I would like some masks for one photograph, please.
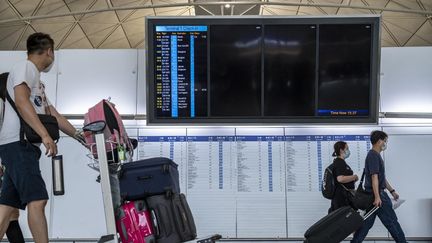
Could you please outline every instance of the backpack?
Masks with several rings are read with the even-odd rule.
[[[108,142],[106,142],[106,148],[108,160],[111,162],[117,162],[123,158],[118,158],[118,151],[117,151],[120,147],[126,151],[128,156],[128,159],[132,158],[134,147],[135,149],[136,145],[128,136],[124,127],[121,116],[115,107],[114,104],[109,101],[104,99],[88,110],[84,117],[84,126],[92,122],[99,121],[106,121],[106,126],[104,131],[105,137]],[[94,135],[90,133],[85,133],[84,136],[86,142],[89,146],[94,158],[97,158],[97,153]]]
[[[334,166],[332,162],[325,170],[324,172],[323,179],[321,187],[322,194],[325,198],[329,199],[333,199],[334,197],[335,192],[336,188],[336,183],[333,172]]]

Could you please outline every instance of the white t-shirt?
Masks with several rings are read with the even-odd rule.
[[[14,88],[24,82],[31,90],[30,101],[38,114],[45,114],[45,108],[51,105],[45,94],[44,90],[45,86],[40,80],[40,73],[35,64],[28,60],[26,60],[16,64],[12,69],[9,74],[7,82],[7,90],[13,101],[15,101]],[[18,116],[10,104],[6,100],[3,123],[0,132],[0,145],[6,144],[19,141],[20,121]]]

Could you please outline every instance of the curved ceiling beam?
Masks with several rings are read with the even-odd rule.
[[[227,3],[223,1],[215,1],[217,2],[185,3],[159,4],[155,4],[143,6],[114,7],[109,8],[86,10],[67,13],[46,15],[32,16],[13,19],[0,20],[0,24],[22,21],[28,21],[40,19],[45,19],[76,15],[113,11],[129,10],[144,9],[165,8],[180,7],[187,7],[205,5],[207,6],[212,5],[223,5]],[[399,9],[393,8],[386,8],[370,6],[358,5],[335,4],[313,3],[298,3],[276,2],[243,1],[237,2],[230,2],[231,5],[249,5],[253,4],[261,6],[279,6],[312,7],[319,7],[342,8],[352,9],[373,10],[393,12],[416,14],[426,16],[430,18],[432,14],[432,11],[428,10]]]

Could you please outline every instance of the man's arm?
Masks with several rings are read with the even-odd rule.
[[[386,178],[385,184],[386,186],[386,188],[391,194],[395,200],[398,200],[399,199],[399,195],[395,190],[390,184]]]
[[[51,114],[52,115],[57,119],[59,126],[60,130],[69,136],[75,139],[82,144],[82,145],[87,146],[84,138],[82,133],[75,129],[71,123],[63,116],[51,105],[48,107]]]
[[[394,190],[386,178],[385,185],[386,185],[386,189],[390,192]]]
[[[378,174],[373,174],[372,177],[372,186],[375,200],[374,201],[374,205],[380,207],[382,203],[380,197],[379,189],[379,185]]]
[[[36,112],[29,99],[30,95],[30,90],[28,86],[24,83],[21,84],[14,87],[15,100],[15,104],[18,111],[23,120],[42,138],[42,142],[46,148],[46,155],[53,156],[57,154],[57,149],[56,145],[50,136],[48,132],[41,122]]]
[[[51,114],[52,115],[57,119],[59,126],[60,130],[69,136],[74,137],[76,130],[72,125],[65,117],[58,113],[58,111],[51,105],[48,107]]]

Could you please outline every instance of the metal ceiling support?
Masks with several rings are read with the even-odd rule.
[[[296,16],[299,15],[301,5],[298,5],[296,13]],[[303,0],[300,0],[300,3],[303,3]]]
[[[136,44],[134,44],[136,45],[132,47],[135,48],[135,49],[139,47],[137,46],[139,46],[145,41],[144,38]]]
[[[340,7],[339,7],[336,12],[335,14],[337,15],[339,13],[340,9]],[[344,0],[341,0],[340,4],[343,4]],[[351,0],[349,0],[348,5],[352,4],[351,3]]]
[[[135,9],[127,15],[122,20],[123,23],[128,22],[131,16],[139,10],[140,9]],[[151,0],[142,0],[139,5],[140,6],[145,4]],[[131,19],[133,20],[143,18],[141,17],[137,18]]]
[[[406,9],[411,9],[409,7],[403,4],[402,4],[399,2],[395,0],[391,0],[391,2],[397,5]]]
[[[389,35],[396,45],[398,47],[402,46],[401,45],[396,37],[390,30],[385,22],[383,20],[382,25],[383,29],[385,29]]]
[[[57,49],[58,49],[62,46],[65,41],[70,35],[76,26],[80,26],[79,27],[84,34],[93,49],[94,47],[93,43],[92,43],[84,30],[81,25],[80,22],[85,15],[83,14],[78,18],[74,16],[73,17],[75,20],[74,24],[71,26],[67,32],[60,41],[57,45]],[[85,10],[90,9],[95,5],[98,0],[93,0],[93,2],[89,4]],[[63,0],[63,2],[70,12],[71,10],[69,6],[65,0]]]
[[[119,18],[116,12],[115,11],[118,21],[119,21],[113,28],[103,39],[96,47],[97,48],[99,48],[112,34],[116,31],[118,27],[121,27],[125,36],[127,41],[128,41],[130,48],[132,48],[132,46],[128,37],[122,25],[125,22],[138,10],[136,9],[134,9],[134,10],[121,20]],[[140,6],[144,4],[149,1],[144,0],[138,5]],[[112,6],[111,0],[105,0],[108,1],[111,3],[111,5],[108,6],[111,8],[113,8],[113,4]]]
[[[387,25],[384,21],[383,19],[382,21],[382,28],[386,30],[389,35],[396,45],[398,47],[400,47],[400,44],[398,40],[395,35],[391,32]],[[391,1],[392,0],[388,0],[386,4],[385,3],[385,8]],[[372,13],[376,13],[376,12],[371,10]],[[365,4],[369,5],[368,4],[367,1]],[[362,0],[362,2],[364,1],[366,0]]]
[[[432,42],[429,41],[424,39],[419,36],[418,37],[417,33],[427,22],[428,24],[428,18],[426,18],[424,22],[413,32],[411,36],[407,39],[403,45],[404,46],[415,36],[417,35],[417,37],[421,39],[426,42],[427,42],[432,45]]]
[[[201,5],[198,5],[198,7],[202,9],[206,12],[213,16],[215,16],[215,14],[206,8]]]
[[[256,4],[262,6],[297,6],[312,7],[347,8],[368,10],[385,11],[393,12],[408,13],[422,15],[432,15],[432,10],[420,10],[406,9],[388,8],[384,7],[352,5],[349,6],[342,4],[309,3],[273,2],[245,1],[240,1],[238,2],[230,2],[230,4],[235,5],[245,5]],[[13,22],[20,21],[27,21],[39,19],[44,19],[68,16],[75,15],[95,13],[111,11],[142,9],[170,8],[175,7],[199,6],[204,3],[195,3],[186,3],[154,4],[147,6],[137,6],[119,7],[90,10],[72,12],[68,13],[24,17],[16,19],[12,19],[0,20],[0,24]],[[205,5],[209,5],[218,6],[226,4],[226,2],[216,1],[218,2],[206,2]]]
[[[264,9],[273,15],[278,15],[278,14],[274,12],[274,11],[265,6],[263,6],[263,10]]]
[[[152,7],[154,15],[155,16],[157,16],[155,9],[155,8]],[[153,5],[153,0],[150,0],[151,5],[153,6],[154,4]]]
[[[102,40],[103,41],[98,42],[100,43],[96,45],[96,48],[99,48],[113,33],[122,25],[119,23],[117,24],[111,29],[112,30],[108,32]]]
[[[76,40],[74,43],[76,43],[82,40],[87,38],[89,36],[99,33],[103,32],[114,27],[116,25],[111,25],[111,26],[104,28],[101,29],[97,31],[93,32],[89,34],[86,34],[84,31],[84,37],[81,38]]]
[[[25,28],[25,25],[19,24],[17,25],[12,25],[13,27],[17,27],[15,26],[21,27],[19,28],[14,31],[13,32],[6,35],[2,38],[1,37],[0,42],[4,41],[5,40],[11,36],[12,35],[18,32],[20,32],[23,27]],[[1,25],[0,28],[2,27]],[[10,27],[11,27],[11,26],[7,26]]]
[[[178,13],[177,16],[180,16],[189,11],[190,13],[190,9],[194,7],[188,7],[186,9],[185,7],[185,11],[184,9],[183,11]]]
[[[263,15],[264,10],[264,6],[262,6],[260,7],[260,11],[259,15]],[[260,0],[263,2],[265,2],[265,0]]]
[[[315,8],[323,14],[325,15],[329,15],[328,14],[325,10],[318,6],[316,7]],[[314,4],[314,1],[312,0],[308,0],[308,2]]]
[[[124,34],[129,46],[130,49],[132,46],[127,34],[126,33],[125,29],[123,28],[122,24],[120,24],[120,28],[122,29],[123,34]],[[107,4],[110,9],[114,7],[111,0],[106,0]],[[122,22],[119,17],[117,11],[114,11],[114,12],[116,16],[117,20],[119,23]]]
[[[390,37],[396,45],[397,46],[399,47],[400,45],[399,41],[397,39],[393,33],[390,30],[387,25],[384,21],[385,20],[381,20],[382,28],[388,33]],[[365,0],[361,0],[361,1],[365,6],[369,6],[369,3]],[[391,1],[392,0],[387,0],[386,4],[385,4],[384,8],[388,7],[387,6]],[[371,13],[374,14],[379,14],[374,10],[370,10]],[[382,14],[383,10],[381,13]]]
[[[240,16],[244,15],[245,14],[257,6],[259,5],[256,4],[252,6],[247,9],[241,13],[240,12]],[[231,7],[234,8],[234,5]],[[233,15],[232,12],[231,15]]]
[[[26,25],[20,35],[18,39],[13,48],[15,51],[22,40],[29,27],[35,32],[37,32],[37,31],[34,27],[30,22],[31,21],[26,21],[23,16],[19,11],[10,1],[11,0],[6,0],[9,6],[18,17],[19,19],[19,21],[23,21]],[[32,17],[37,14],[38,10],[39,11],[43,4],[45,0],[40,0],[38,4],[32,13],[31,16]]]
[[[422,10],[426,10],[426,8],[421,0],[416,0],[417,3]],[[428,21],[432,28],[432,15],[429,15],[427,16],[426,17]],[[426,42],[430,43],[430,41],[426,40]],[[420,38],[424,40],[424,39],[420,37]]]

